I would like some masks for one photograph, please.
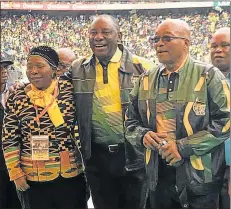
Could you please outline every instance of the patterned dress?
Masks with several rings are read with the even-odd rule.
[[[7,167],[11,180],[14,180],[22,176],[26,175],[27,179],[31,181],[49,181],[55,179],[60,176],[67,178],[74,177],[83,172],[84,168],[80,148],[78,137],[78,129],[77,122],[75,118],[75,111],[73,91],[73,87],[70,81],[64,79],[59,81],[59,94],[56,99],[62,115],[64,119],[64,123],[56,128],[51,121],[47,112],[40,118],[40,127],[34,119],[36,116],[36,111],[34,107],[26,93],[29,86],[20,89],[15,93],[11,94],[6,105],[6,115],[4,120],[3,137],[3,149]],[[40,160],[38,161],[32,160],[31,147],[31,137],[37,135],[49,135],[49,160]],[[38,115],[43,109],[42,107],[38,107]]]

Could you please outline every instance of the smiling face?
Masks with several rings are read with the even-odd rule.
[[[92,50],[96,57],[100,60],[110,60],[110,59],[114,54],[116,52],[119,38],[119,33],[118,29],[112,19],[107,17],[98,17],[91,25],[89,29],[89,40],[90,46]]]
[[[161,39],[156,43],[154,45],[159,62],[160,62],[167,65],[175,65],[180,64],[184,60],[188,53],[189,45],[189,41],[184,28],[179,26],[178,24],[173,21],[164,21],[163,23],[158,26],[156,30],[155,37],[160,37],[160,38],[164,36],[175,37],[181,37],[186,39],[177,38],[173,38],[168,41],[161,40]]]
[[[39,56],[30,56],[27,62],[27,69],[26,73],[29,80],[35,87],[41,90],[45,90],[46,89],[51,85],[52,81],[53,77],[52,79],[53,72],[52,68],[45,59]]]
[[[225,31],[221,31],[216,33],[215,34],[211,40],[211,58],[212,64],[218,68],[222,71],[229,71],[230,61],[230,34],[229,30]]]

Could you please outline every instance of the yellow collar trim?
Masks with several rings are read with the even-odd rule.
[[[115,62],[116,63],[120,61],[122,57],[122,52],[117,46],[117,49],[115,53],[111,59],[110,62]],[[99,61],[96,56],[96,64],[99,64]]]

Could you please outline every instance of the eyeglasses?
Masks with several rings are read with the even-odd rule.
[[[150,41],[156,44],[157,43],[161,40],[161,41],[165,43],[168,42],[169,42],[174,39],[180,39],[189,40],[187,38],[176,36],[168,36],[166,35],[161,37],[159,36],[155,36],[152,38],[150,38]]]
[[[60,62],[58,67],[64,69],[68,69],[72,66],[69,64],[67,64]]]

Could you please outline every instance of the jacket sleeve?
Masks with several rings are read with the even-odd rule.
[[[177,141],[178,149],[182,157],[188,157],[194,154],[198,156],[204,155],[209,152],[214,148],[222,143],[229,138],[230,130],[230,120],[229,116],[230,112],[230,90],[227,82],[225,78],[221,72],[215,67],[208,75],[207,88],[208,95],[207,100],[208,98],[209,118],[209,122],[207,126],[204,130],[199,131],[187,137]]]
[[[73,74],[74,70],[75,72],[76,66],[80,66],[81,65],[84,60],[85,62],[85,58],[81,58],[73,61],[71,66],[68,70],[68,71],[64,73],[65,74],[59,77],[62,78],[62,76],[63,76],[67,79],[71,81],[72,81],[72,78],[74,77]]]
[[[141,75],[135,84],[134,87],[130,93],[130,100],[128,108],[126,112],[125,120],[125,124],[126,132],[125,131],[126,138],[132,145],[136,145],[138,146],[143,145],[142,141],[143,137],[150,129],[145,127],[143,123],[142,119],[139,113],[138,102],[138,98],[140,85],[142,78],[142,76]]]
[[[16,111],[14,103],[14,94],[12,94],[8,99],[6,105],[4,122],[3,131],[3,136],[2,141],[3,139],[2,145],[7,168],[9,173],[10,179],[11,181],[19,178],[25,175],[20,166],[20,144],[21,140],[19,130],[20,124],[18,119],[16,115]]]

